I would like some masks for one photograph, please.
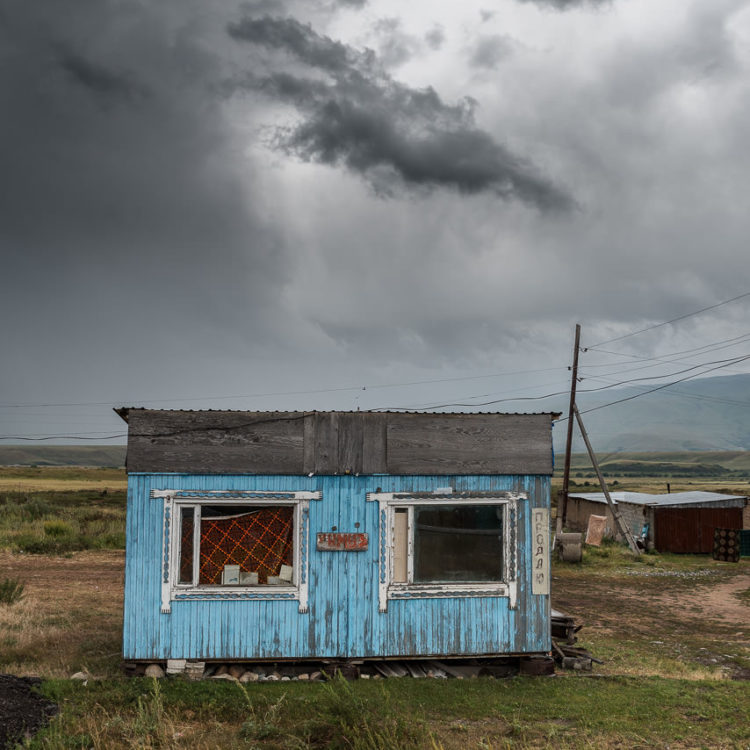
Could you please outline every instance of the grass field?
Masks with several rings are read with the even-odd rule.
[[[728,494],[750,495],[750,451],[685,452],[666,453],[612,453],[596,455],[610,490],[641,492],[656,494],[697,490],[717,492]],[[571,455],[571,468],[570,489],[576,491],[599,492],[600,487],[588,454]],[[564,463],[564,456],[558,455],[555,462],[555,474],[553,478],[553,497],[561,487]]]
[[[659,747],[682,748],[742,748],[748,741],[747,686],[737,683],[619,677],[603,679],[563,676],[552,678],[481,679],[472,681],[401,680],[317,683],[264,684],[247,687],[224,683],[151,682],[144,680],[90,682],[88,686],[62,681],[49,681],[44,688],[45,694],[64,705],[64,713],[30,745],[46,748],[92,747],[97,748],[341,748],[377,750],[496,748],[628,748]]]
[[[0,467],[0,492],[14,491],[20,493],[36,492],[90,490],[118,490],[125,491],[127,487],[127,477],[124,469],[118,468],[51,467]]]
[[[580,643],[605,662],[592,675],[566,672],[550,678],[450,680],[402,680],[317,683],[263,683],[245,686],[212,680],[196,683],[125,678],[120,671],[122,621],[124,492],[78,489],[87,472],[68,477],[74,491],[0,492],[0,580],[8,576],[24,583],[24,596],[17,604],[0,606],[0,672],[44,676],[43,692],[61,705],[60,715],[27,746],[34,748],[348,748],[352,749],[579,748],[750,748],[750,560],[725,565],[703,556],[645,555],[637,559],[618,544],[588,549],[581,564],[553,563],[552,605],[576,617],[583,626]],[[79,670],[92,676],[86,685],[66,679]],[[56,554],[33,554],[35,541]],[[31,545],[31,550],[18,544],[19,536]]]
[[[90,549],[123,549],[125,541],[125,490],[111,491],[105,488],[100,490],[80,489],[68,491],[60,490],[41,492],[0,491],[0,550],[5,549],[17,552],[61,554]]]

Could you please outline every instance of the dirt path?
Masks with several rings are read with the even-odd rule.
[[[750,590],[750,571],[738,575],[725,582],[713,584],[704,584],[693,590],[683,590],[679,592],[668,592],[659,596],[659,600],[669,607],[680,607],[690,610],[693,617],[698,616],[710,621],[715,621],[719,624],[735,623],[741,625],[750,626],[750,599],[741,600],[735,595]]]

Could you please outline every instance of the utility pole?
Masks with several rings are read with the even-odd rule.
[[[618,507],[613,503],[605,481],[590,442],[577,406],[573,405],[573,409],[592,464],[598,476],[599,482],[611,512],[618,531],[627,542],[632,551],[637,555],[640,555],[640,551],[630,528],[623,520]]]
[[[580,324],[576,324],[571,386],[568,420],[563,482],[562,489],[558,496],[556,534],[561,534],[566,520],[567,511],[572,439],[578,367],[578,358],[580,346],[580,334],[581,328]]]

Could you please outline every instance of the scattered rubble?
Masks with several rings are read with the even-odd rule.
[[[648,577],[661,577],[692,578],[714,576],[719,575],[722,571],[705,569],[703,570],[684,571],[674,570],[629,570],[624,573],[629,576]]]
[[[179,677],[191,680],[210,679],[242,683],[302,681],[309,682],[324,681],[339,675],[347,680],[366,679],[397,679],[406,677],[413,679],[475,679],[480,677],[500,679],[521,674],[552,674],[554,667],[552,657],[543,655],[524,657],[480,657],[433,660],[426,659],[327,661],[288,663],[218,663],[192,662],[188,660],[170,660],[165,663],[131,663],[125,665],[126,672],[133,676],[150,676],[159,679],[166,677]]]
[[[578,641],[577,634],[582,626],[576,624],[574,618],[553,610],[551,617],[551,622],[553,657],[555,661],[563,670],[591,671],[593,663],[602,664],[601,660],[594,658],[586,649],[573,645]]]

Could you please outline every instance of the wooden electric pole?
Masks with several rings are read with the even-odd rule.
[[[580,346],[580,336],[581,328],[580,324],[576,324],[574,350],[567,430],[563,483],[562,489],[558,495],[556,531],[558,535],[562,532],[567,515],[567,511],[572,440],[578,367],[578,358]]]
[[[602,474],[597,460],[589,439],[577,406],[573,405],[573,409],[592,464],[598,477],[600,485],[612,514],[615,524],[619,533],[627,542],[632,551],[637,555],[640,555],[640,551],[630,528],[623,520],[620,512],[618,506],[613,503],[605,480]]]

